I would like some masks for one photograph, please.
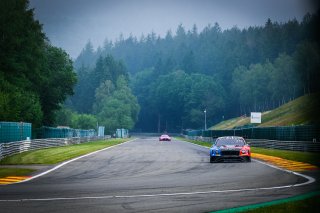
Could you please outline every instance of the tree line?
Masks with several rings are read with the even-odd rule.
[[[94,128],[98,125],[105,125],[108,133],[117,128],[125,128],[146,131],[178,131],[188,128],[204,128],[204,109],[207,114],[208,126],[227,118],[247,114],[253,111],[263,111],[271,109],[302,95],[319,91],[320,48],[319,43],[319,12],[313,15],[307,14],[302,21],[292,20],[285,23],[273,22],[267,19],[264,26],[258,26],[241,29],[234,27],[230,29],[222,30],[218,23],[206,26],[200,33],[196,25],[188,31],[180,24],[174,33],[168,31],[165,37],[161,38],[153,32],[138,39],[132,36],[125,39],[122,35],[115,43],[106,39],[103,46],[95,50],[89,41],[74,63],[65,51],[51,45],[42,30],[42,26],[34,17],[33,9],[29,9],[28,0],[2,0],[0,4],[0,89],[0,121],[24,121],[33,123],[35,127],[43,125],[66,125],[76,128]]]
[[[301,22],[294,19],[284,23],[272,22],[269,18],[263,26],[257,26],[241,29],[234,27],[230,29],[222,30],[218,23],[206,26],[200,33],[196,25],[188,31],[181,24],[177,28],[174,35],[170,30],[163,39],[153,32],[138,39],[132,36],[125,39],[121,35],[115,43],[106,39],[104,45],[94,50],[90,40],[73,64],[79,70],[83,65],[93,68],[97,59],[102,56],[112,55],[116,59],[122,61],[129,73],[133,93],[137,96],[141,109],[138,121],[135,128],[142,131],[178,131],[184,128],[204,128],[204,109],[207,109],[207,113],[209,125],[231,117],[248,114],[252,111],[262,111],[269,110],[300,96],[319,91],[320,50],[319,41],[319,12],[312,15],[306,14]]]
[[[60,48],[52,46],[42,30],[42,25],[35,19],[33,10],[29,8],[29,4],[28,0],[1,0],[0,3],[0,92],[0,121],[31,122],[35,128],[44,125],[52,125],[55,121],[55,112],[60,109],[62,105],[68,96],[73,94],[73,87],[76,83],[76,75],[73,69],[73,63],[68,54]]]
[[[75,95],[68,100],[64,109],[57,113],[59,118],[64,118],[65,111],[73,110],[73,113],[76,118],[80,116],[78,113],[84,113],[89,120],[91,116],[91,120],[87,122],[92,129],[98,125],[105,126],[106,133],[111,134],[118,128],[132,129],[137,121],[140,108],[136,97],[133,95],[129,86],[129,76],[125,66],[121,61],[117,61],[110,55],[104,56],[100,56],[96,61],[94,68],[87,67],[83,65],[77,70],[78,79],[79,81],[75,88]],[[63,122],[69,126],[75,126],[78,124],[73,122],[73,118],[69,116],[69,119],[58,119],[59,124]]]
[[[106,127],[106,133],[111,133],[117,128],[127,128],[132,129],[137,120],[140,107],[135,96],[133,96],[129,87],[129,77],[124,64],[116,60],[111,56],[100,57],[96,59],[94,69],[82,66],[74,72],[73,62],[64,50],[53,46],[48,39],[42,29],[42,25],[34,18],[34,10],[30,9],[28,0],[2,0],[0,4],[0,87],[0,121],[31,122],[35,128],[42,126],[68,126],[73,128],[90,129],[102,125]]]

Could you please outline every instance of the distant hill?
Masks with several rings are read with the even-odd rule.
[[[320,93],[315,94],[307,95],[298,98],[283,105],[273,110],[262,113],[262,123],[256,126],[264,127],[267,126],[284,126],[297,125],[316,124],[320,124]],[[232,129],[236,127],[246,126],[250,126],[250,117],[238,117],[223,121],[212,127],[210,129],[218,130],[225,129]]]

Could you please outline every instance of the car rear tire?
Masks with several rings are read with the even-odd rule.
[[[215,157],[210,156],[210,163],[214,163],[215,161]]]
[[[247,162],[251,162],[251,157],[247,157],[246,161],[247,159]]]

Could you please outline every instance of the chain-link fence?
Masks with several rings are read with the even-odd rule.
[[[26,140],[28,137],[30,140],[31,136],[31,131],[32,127],[31,123],[17,122],[0,122],[0,143],[3,143],[13,141],[17,141]]]
[[[239,136],[250,139],[264,139],[286,141],[309,141],[320,142],[320,126],[304,125],[299,126],[294,126],[272,127],[258,127],[238,129],[224,130],[185,130],[182,134],[193,137],[197,136],[208,137],[214,138],[224,136]]]
[[[96,131],[94,129],[86,130],[78,129],[66,128],[68,127],[61,128],[57,128],[44,126],[40,128],[35,130],[33,133],[33,138],[41,139],[44,138],[62,138],[81,137],[91,137],[95,135],[96,135]]]
[[[81,129],[76,129],[65,127],[59,127],[59,128],[43,126],[42,128],[32,129],[32,123],[16,122],[0,122],[0,143],[4,143],[16,141],[20,141],[33,139],[56,138],[61,138],[84,137],[92,137],[97,135],[94,129],[85,130]]]

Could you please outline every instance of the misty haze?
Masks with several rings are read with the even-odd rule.
[[[313,212],[319,209],[319,192],[320,112],[320,51],[319,34],[320,12],[317,0],[200,0],[55,0],[0,0],[0,212],[207,212],[223,210],[239,212],[251,210],[255,212]]]

